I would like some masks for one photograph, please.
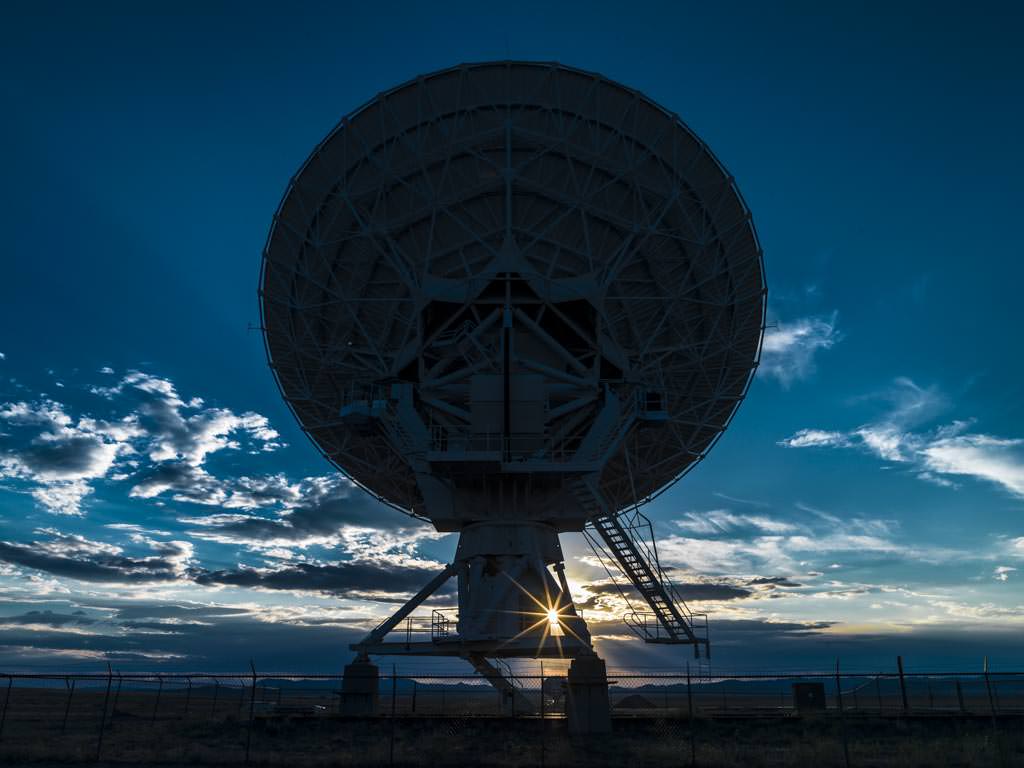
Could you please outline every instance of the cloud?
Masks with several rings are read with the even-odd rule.
[[[93,491],[89,481],[105,477],[120,455],[133,451],[124,439],[138,434],[131,421],[114,424],[85,418],[76,424],[60,404],[50,399],[36,402],[10,402],[0,405],[0,422],[6,429],[0,436],[0,478],[14,479],[26,482],[34,498],[51,512],[74,515],[81,514],[81,500]]]
[[[918,450],[925,468],[932,473],[970,476],[998,484],[1015,496],[1024,498],[1024,439],[1004,439],[982,434],[969,434],[955,437],[937,439]]]
[[[123,537],[122,547],[50,529],[40,529],[32,542],[0,541],[0,561],[9,576],[29,572],[38,590],[62,590],[61,579],[112,585],[137,584],[320,591],[335,595],[369,593],[391,600],[413,584],[417,589],[443,565],[418,553],[420,543],[443,536],[429,527],[378,503],[340,474],[294,480],[281,473],[259,476],[217,476],[208,471],[208,459],[217,452],[243,449],[260,452],[280,447],[278,434],[260,414],[208,407],[201,398],[183,398],[170,380],[133,370],[110,386],[93,388],[92,393],[109,401],[115,416],[106,419],[74,413],[63,404],[50,399],[0,403],[0,476],[13,484],[12,489],[31,494],[50,511],[77,515],[98,482],[125,483],[132,498],[162,500],[216,508],[208,515],[178,513],[176,531],[184,524],[186,541],[169,540],[168,525],[111,524]],[[242,548],[259,556],[260,562],[210,570],[195,562],[192,540]],[[314,547],[335,549],[331,562],[323,562],[307,551]]]
[[[43,602],[38,610],[12,612],[13,616],[0,616],[0,664],[5,669],[17,668],[27,671],[94,672],[108,661],[121,671],[182,671],[235,672],[246,666],[252,657],[261,671],[337,672],[350,656],[347,645],[359,639],[376,620],[364,612],[323,605],[282,608],[251,605],[244,607],[176,603],[172,601],[69,598]]]
[[[31,495],[37,502],[49,511],[57,514],[74,515],[81,515],[81,507],[83,499],[94,491],[85,480],[75,480],[59,482],[50,482],[32,490]]]
[[[908,377],[901,376],[895,378],[891,385],[881,390],[856,398],[853,402],[876,401],[886,404],[886,412],[881,422],[899,427],[906,428],[922,424],[934,418],[949,407],[950,402],[937,386],[922,387]]]
[[[150,618],[155,619],[182,619],[196,621],[212,618],[250,614],[251,609],[211,604],[188,604],[165,602],[102,601],[94,603],[85,603],[91,606],[114,609],[116,618],[125,620]]]
[[[752,590],[727,583],[684,581],[674,583],[676,592],[681,599],[687,602],[720,601],[727,601],[746,598],[754,594]],[[629,582],[620,580],[619,586],[607,579],[580,585],[580,589],[587,594],[584,599],[575,601],[577,608],[586,609],[600,608],[603,597],[620,597],[620,585],[632,600],[643,602]],[[616,615],[621,612],[616,609]]]
[[[220,506],[250,509],[271,505],[281,506],[271,517],[265,514],[217,513],[209,515],[181,517],[178,521],[190,526],[189,535],[195,538],[224,544],[241,545],[252,551],[306,549],[312,546],[341,547],[355,559],[384,559],[394,563],[417,564],[415,549],[421,541],[442,538],[433,528],[376,502],[341,474],[329,477],[310,477],[290,485],[283,477],[258,479],[239,478]]]
[[[721,539],[698,538],[687,536],[670,535],[658,541],[658,551],[662,563],[707,574],[754,574],[766,571],[782,571],[795,572],[799,570],[798,560],[786,547],[787,537],[777,536],[756,536],[750,539],[739,538]]]
[[[169,531],[153,529],[147,529],[140,525],[131,523],[110,523],[103,526],[106,528],[118,531],[123,531],[130,534],[164,536],[170,536],[173,534]]]
[[[87,611],[94,620],[89,635],[58,631],[6,630],[0,643],[0,668],[53,673],[105,671],[105,660],[124,672],[206,672],[244,673],[252,657],[260,674],[282,672],[337,674],[352,656],[347,645],[360,639],[377,619],[363,612],[326,605],[245,606],[204,605],[155,600],[83,599],[40,602],[38,608],[69,616],[77,610]],[[1012,669],[1020,660],[1019,626],[1008,629],[959,624],[905,631],[856,631],[830,620],[715,616],[711,635],[715,669],[720,672],[822,671],[834,668],[837,655],[845,671],[893,670],[895,656],[911,650],[918,669],[958,670],[987,654],[996,669]],[[593,621],[587,612],[600,652],[617,675],[664,673],[670,670],[683,680],[678,647],[640,643],[624,629],[618,616],[608,621]],[[416,669],[471,676],[472,668],[457,659],[446,659],[428,667],[420,660]],[[526,675],[540,672],[535,660],[523,668]]]
[[[780,445],[796,448],[811,447],[818,447],[845,446],[849,445],[849,439],[845,433],[815,429],[801,429],[792,436],[780,442]]]
[[[713,495],[726,501],[759,508],[769,508],[771,505],[763,501],[739,498],[720,492],[714,492]]]
[[[233,438],[237,433],[261,444],[263,449],[272,450],[280,446],[276,441],[279,436],[270,426],[265,416],[252,412],[237,414],[227,408],[205,408],[202,398],[193,398],[187,402],[183,400],[170,380],[139,371],[131,371],[113,387],[93,387],[93,392],[109,399],[122,395],[134,401],[139,423],[147,432],[147,451],[152,462],[180,461],[194,467],[202,466],[208,454],[225,449],[238,447]]]
[[[68,429],[65,435],[42,435],[18,453],[18,460],[27,472],[40,479],[59,481],[101,477],[105,475],[112,465],[120,449],[116,443],[106,442],[100,436],[73,432]]]
[[[837,329],[837,312],[828,317],[809,317],[786,322],[780,321],[765,330],[759,373],[775,379],[784,387],[788,388],[793,382],[807,378],[815,372],[815,356],[821,350],[829,350],[843,338]]]
[[[1005,582],[1009,580],[1009,575],[1017,570],[1017,568],[1009,566],[997,566],[994,570],[993,578],[999,581]]]
[[[152,555],[137,557],[126,556],[120,547],[86,539],[82,536],[61,534],[45,528],[42,532],[51,533],[51,538],[26,544],[0,541],[0,560],[11,564],[81,581],[127,584],[177,581],[185,578],[193,553],[192,544],[182,541],[147,541]]]
[[[704,512],[686,512],[682,518],[673,521],[676,526],[687,532],[695,534],[707,534],[747,529],[764,533],[774,534],[791,532],[798,529],[794,524],[762,515],[739,514],[723,509],[717,509]]]
[[[0,562],[77,581],[112,584],[171,584],[321,592],[337,595],[368,595],[381,599],[391,599],[418,590],[444,567],[442,563],[413,557],[412,544],[378,541],[352,560],[328,563],[300,562],[268,567],[255,567],[243,564],[233,568],[212,570],[196,564],[192,544],[188,542],[157,540],[137,531],[129,532],[130,541],[147,552],[142,555],[128,555],[122,546],[61,532],[51,527],[35,531],[43,537],[27,543],[0,541]]]
[[[793,581],[788,577],[783,576],[781,577],[760,577],[750,580],[748,584],[754,586],[785,587],[796,588],[804,585]]]
[[[331,564],[319,564],[299,563],[276,568],[240,567],[236,569],[205,571],[194,577],[197,584],[208,586],[228,586],[274,590],[321,592],[338,596],[389,598],[416,592],[440,571],[443,565],[437,564],[433,567],[405,567],[377,562],[351,561]],[[446,589],[451,590],[454,586],[450,581]]]
[[[0,624],[13,624],[47,626],[60,628],[69,625],[89,625],[95,623],[95,619],[88,617],[84,612],[80,611],[70,614],[55,613],[49,610],[40,611],[34,610],[22,614],[10,616],[0,616]]]
[[[259,496],[258,480],[246,480],[251,487],[226,488],[202,467],[211,453],[244,448],[269,452],[281,447],[278,433],[271,428],[265,416],[252,412],[237,414],[226,408],[206,408],[201,398],[182,399],[170,380],[133,370],[111,387],[93,387],[91,391],[129,410],[125,415],[112,420],[70,415],[63,404],[51,399],[0,403],[0,479],[15,481],[15,489],[31,494],[49,512],[80,516],[84,499],[93,492],[97,480],[122,480],[138,474],[136,495],[149,499],[171,489],[187,501],[242,506]],[[148,458],[150,465],[138,468],[141,458]]]
[[[231,479],[219,479],[209,474],[205,469],[180,461],[164,461],[138,470],[128,478],[132,483],[129,495],[135,498],[153,499],[169,492],[173,500],[197,504],[223,506],[230,494]]]
[[[890,408],[880,419],[846,432],[817,429],[802,429],[777,444],[791,448],[851,448],[861,450],[885,461],[909,465],[919,479],[952,489],[958,486],[947,476],[966,476],[996,484],[1015,497],[1024,498],[1024,440],[1007,438],[979,433],[964,433],[971,425],[970,421],[958,420],[931,430],[914,429],[933,418],[947,406],[947,399],[935,388],[922,388],[906,377],[896,379],[892,387],[871,397],[885,400]]]
[[[681,570],[718,577],[727,576],[741,587],[798,586],[812,572],[825,573],[833,564],[876,568],[889,563],[933,564],[965,561],[971,553],[952,548],[936,547],[901,539],[899,525],[895,520],[835,514],[797,502],[795,511],[803,514],[783,520],[776,516],[738,514],[728,510],[686,513],[673,524],[684,532],[658,538],[658,552],[662,564]]]

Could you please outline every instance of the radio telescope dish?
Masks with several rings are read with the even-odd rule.
[[[264,254],[260,293],[267,354],[283,395],[307,434],[330,461],[373,495],[462,537],[451,574],[461,576],[457,654],[516,655],[513,644],[486,643],[520,636],[500,608],[499,581],[473,570],[479,557],[515,571],[514,580],[571,604],[562,573],[557,533],[592,528],[622,564],[644,554],[616,513],[649,500],[698,462],[723,432],[744,397],[758,360],[767,302],[762,256],[750,215],[731,177],[706,146],[678,117],[637,92],[603,77],[557,64],[500,62],[464,65],[426,75],[381,94],[343,119],[295,174],[276,213]],[[699,643],[689,612],[664,585],[662,569],[650,558],[626,570],[672,642]],[[566,655],[584,656],[591,644],[583,621],[574,617],[576,644]],[[357,648],[361,654],[389,652],[380,633]]]

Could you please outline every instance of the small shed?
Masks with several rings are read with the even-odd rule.
[[[826,708],[825,688],[823,682],[797,682],[792,685],[794,707],[797,711],[822,710]]]

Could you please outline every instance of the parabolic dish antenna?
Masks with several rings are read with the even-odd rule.
[[[268,357],[283,395],[307,434],[334,465],[379,499],[461,536],[455,560],[436,580],[359,644],[346,688],[352,701],[373,703],[373,692],[356,680],[371,654],[418,653],[467,657],[501,690],[488,657],[561,655],[598,669],[586,625],[575,613],[564,576],[558,532],[585,530],[605,546],[650,607],[650,618],[634,612],[629,623],[647,641],[707,644],[695,618],[678,597],[638,530],[638,506],[663,490],[701,459],[724,430],[746,393],[759,356],[767,301],[762,256],[750,215],[730,175],[685,123],[644,96],[605,77],[556,64],[499,62],[463,65],[421,77],[381,94],[343,119],[294,176],[277,211],[264,254],[259,298]],[[460,581],[457,631],[436,629],[423,643],[388,643],[386,634],[453,575]]]

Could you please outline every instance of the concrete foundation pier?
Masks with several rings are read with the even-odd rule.
[[[379,670],[377,666],[369,661],[358,659],[345,666],[343,675],[340,708],[341,714],[352,716],[363,716],[376,715],[378,711],[379,697]]]
[[[574,658],[567,673],[566,686],[566,710],[568,730],[572,736],[606,733],[611,731],[610,707],[606,666],[604,661],[595,655],[587,655]]]

